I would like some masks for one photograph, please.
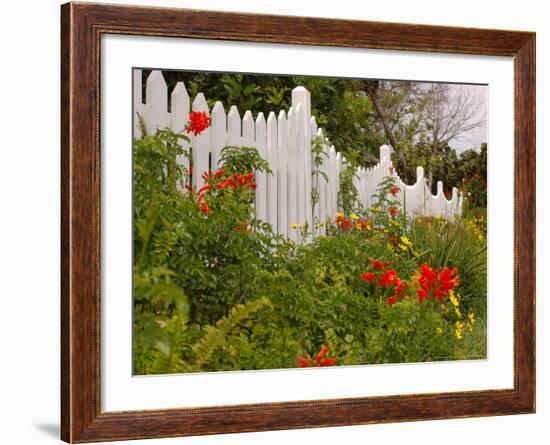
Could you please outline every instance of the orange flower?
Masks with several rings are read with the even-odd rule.
[[[361,280],[371,282],[375,282],[376,280],[376,275],[370,272],[363,272],[361,275]]]
[[[200,135],[202,132],[210,126],[211,120],[206,112],[197,112],[193,111],[189,113],[189,121],[186,126],[185,130],[188,134],[193,133],[194,136]]]
[[[415,284],[418,286],[417,294],[421,303],[427,298],[431,298],[439,301],[441,305],[443,302],[443,298],[448,295],[449,291],[458,285],[460,276],[456,275],[457,269],[455,268],[451,269],[447,267],[444,267],[440,270],[430,267],[426,262],[420,265],[419,271],[420,273],[416,278]]]
[[[399,187],[395,186],[394,186],[390,189],[390,193],[394,196],[395,196],[399,193],[401,189]]]
[[[323,346],[313,361],[309,353],[306,358],[300,355],[297,356],[298,363],[298,367],[302,368],[309,367],[321,367],[328,366],[336,364],[337,358],[325,358],[325,357],[329,351],[329,347]]]

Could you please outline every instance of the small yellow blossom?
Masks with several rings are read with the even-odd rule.
[[[411,252],[415,258],[418,258],[420,255],[421,254],[413,249],[411,249]]]
[[[337,212],[336,214],[336,218],[337,217],[341,218],[345,216],[344,215],[342,212]]]
[[[300,228],[301,226],[300,224],[294,223],[292,225],[291,223],[291,228],[294,229]]]
[[[355,214],[350,214],[350,218],[353,220],[355,220],[359,219],[359,216]]]
[[[463,339],[463,336],[461,330],[457,329],[455,331],[455,337],[459,340]]]
[[[476,321],[475,316],[473,312],[470,312],[468,315],[468,320],[470,324],[474,325]]]
[[[387,248],[392,254],[394,251],[394,246],[392,244],[388,243],[387,244]]]
[[[406,236],[401,236],[400,239],[402,244],[403,244],[408,247],[412,247],[413,244],[412,243]]]
[[[381,208],[379,207],[371,207],[371,209],[370,210],[375,213],[377,213],[381,211]]]
[[[443,329],[441,327],[437,327],[436,329],[436,333],[439,335],[443,334]]]
[[[450,289],[449,294],[449,298],[454,307],[458,307],[459,305],[460,295],[458,294],[455,295],[454,291]]]
[[[401,250],[406,251],[408,251],[408,247],[400,243],[399,242],[398,246]]]
[[[462,330],[464,327],[464,323],[460,321],[458,321],[455,323],[455,327],[459,330]]]

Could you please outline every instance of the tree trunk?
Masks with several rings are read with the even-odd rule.
[[[406,162],[405,157],[403,153],[400,149],[394,135],[390,128],[388,124],[385,116],[380,105],[377,97],[375,91],[371,88],[367,87],[366,90],[373,104],[378,117],[380,120],[384,129],[384,131],[393,149],[394,149],[398,156],[400,166],[405,173],[406,166]]]

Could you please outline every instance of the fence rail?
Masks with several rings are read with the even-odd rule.
[[[323,136],[323,130],[317,127],[316,119],[311,116],[311,95],[303,86],[296,87],[292,92],[292,105],[286,113],[283,109],[277,115],[271,111],[266,118],[262,112],[255,117],[247,110],[242,118],[236,106],[231,106],[227,114],[222,103],[217,101],[210,111],[204,93],[198,93],[192,102],[183,83],[179,82],[170,94],[171,107],[168,112],[168,89],[161,71],[152,71],[147,79],[145,101],[142,97],[142,70],[133,70],[134,134],[137,138],[141,135],[137,114],[143,116],[149,132],[168,127],[177,132],[182,131],[187,123],[190,110],[207,112],[211,119],[211,126],[198,136],[191,136],[191,143],[182,145],[184,149],[190,150],[195,171],[201,172],[217,168],[222,148],[227,145],[256,147],[260,155],[269,162],[273,175],[257,172],[255,208],[258,217],[271,224],[275,232],[296,240],[298,233],[290,228],[291,224],[307,224],[313,228],[313,221],[323,221],[333,218],[338,211],[339,173],[346,167],[346,160]],[[439,215],[449,218],[462,214],[462,194],[453,187],[451,200],[447,200],[443,192],[443,182],[437,182],[437,194],[433,195],[427,185],[422,166],[417,168],[416,182],[411,185],[405,184],[393,169],[391,158],[391,147],[385,145],[380,148],[380,162],[373,167],[357,169],[354,181],[362,205],[369,208],[372,204],[372,197],[383,178],[390,175],[395,177],[400,190],[397,196],[408,215]],[[323,141],[323,163],[320,169],[327,175],[327,180],[321,176],[317,184],[312,184],[313,165],[311,148],[314,137],[320,137]],[[312,187],[318,190],[319,202],[313,207],[312,196]],[[193,185],[202,186],[201,174],[193,175]],[[177,161],[188,168],[188,159],[183,156]]]

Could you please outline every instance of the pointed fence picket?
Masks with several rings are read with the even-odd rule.
[[[275,232],[296,241],[300,238],[297,229],[292,228],[293,224],[308,225],[315,236],[324,233],[324,229],[314,225],[334,218],[339,209],[338,205],[339,181],[340,174],[348,165],[345,159],[324,136],[323,128],[318,128],[315,118],[311,116],[311,94],[303,87],[297,87],[292,92],[292,105],[287,112],[281,110],[278,115],[271,111],[266,119],[262,112],[255,117],[247,110],[242,118],[236,106],[230,106],[227,115],[222,102],[216,102],[210,111],[205,95],[198,93],[192,102],[183,82],[179,82],[170,94],[170,108],[168,108],[168,89],[161,71],[152,71],[146,82],[145,103],[142,99],[142,70],[133,70],[134,136],[141,137],[140,115],[149,133],[167,127],[177,132],[183,131],[188,121],[190,109],[205,112],[212,118],[210,127],[197,136],[191,136],[191,144],[181,142],[183,148],[190,153],[194,169],[192,185],[200,187],[204,184],[201,173],[220,167],[221,149],[227,145],[256,147],[261,157],[267,160],[271,169],[271,174],[256,172],[255,212],[258,217],[270,224]],[[391,146],[383,145],[380,149],[379,163],[370,168],[358,168],[353,182],[358,192],[358,200],[365,209],[373,205],[373,196],[384,177],[393,176],[400,190],[397,196],[408,216],[437,215],[449,218],[461,215],[463,198],[461,193],[454,187],[450,201],[444,196],[442,182],[437,182],[437,193],[433,195],[427,185],[423,168],[419,166],[416,171],[416,183],[408,185],[396,173],[391,160]],[[312,140],[316,137],[323,141],[322,165],[320,169],[326,176],[320,175],[314,183],[314,168],[311,150]],[[177,161],[186,168],[190,167],[187,156],[179,156]],[[312,200],[313,187],[318,191],[318,201],[314,207]]]

